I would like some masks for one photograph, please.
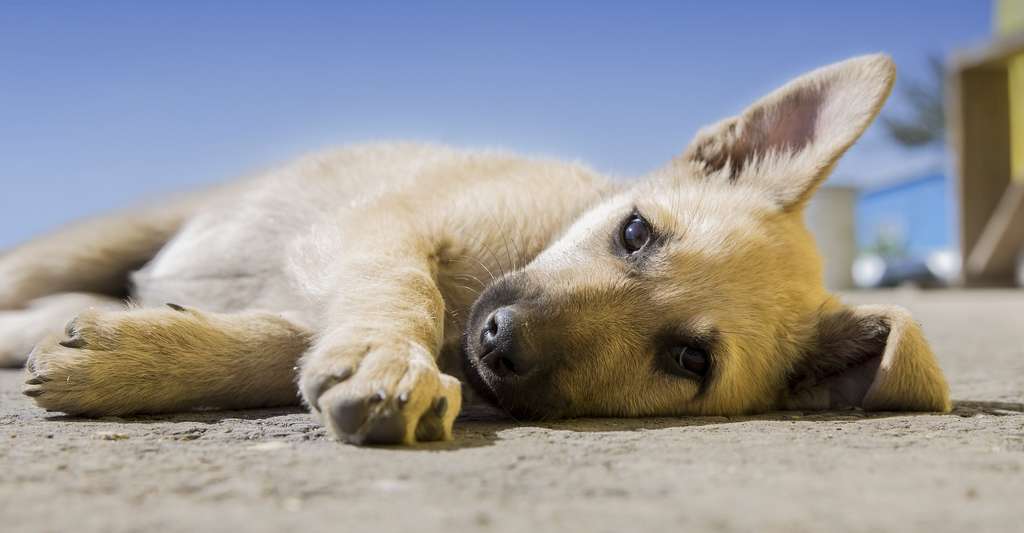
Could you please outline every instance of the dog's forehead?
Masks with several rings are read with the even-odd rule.
[[[579,253],[578,248],[580,244],[606,238],[609,221],[618,221],[625,217],[633,207],[633,200],[631,196],[626,194],[620,194],[586,211],[580,218],[576,220],[562,236],[545,250],[535,259],[535,263],[543,263],[547,264],[568,262]]]
[[[581,245],[602,253],[612,241],[612,233],[635,210],[652,224],[656,232],[668,237],[667,241],[676,250],[715,255],[720,255],[746,243],[759,241],[771,230],[767,220],[778,210],[757,191],[741,187],[722,187],[714,184],[672,181],[640,183],[593,207],[576,220],[560,238],[537,257],[535,263],[553,266],[557,264],[567,265],[579,257]]]
[[[726,251],[761,240],[771,231],[772,221],[777,211],[758,194],[742,188],[728,188],[697,183],[690,185],[677,186],[670,189],[653,189],[652,193],[638,195],[635,203],[657,232],[668,237],[667,244],[678,250],[711,252]]]

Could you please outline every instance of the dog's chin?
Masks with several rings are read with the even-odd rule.
[[[518,421],[538,421],[562,418],[569,404],[540,391],[536,394],[524,394],[522,390],[512,389],[524,385],[504,383],[487,368],[479,364],[478,360],[469,348],[464,346],[461,353],[464,380],[479,398]],[[533,400],[525,403],[512,401],[516,398],[530,398]]]
[[[499,396],[489,380],[494,378],[489,375],[489,371],[478,364],[478,360],[472,353],[468,346],[464,343],[461,352],[461,359],[463,375],[467,383],[476,395],[500,410],[505,411]]]

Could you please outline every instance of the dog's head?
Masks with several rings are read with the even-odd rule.
[[[811,72],[762,99],[741,114],[701,131],[688,149],[667,167],[587,211],[563,236],[523,268],[496,280],[478,299],[469,319],[464,350],[467,378],[480,394],[515,415],[526,417],[733,414],[778,408],[830,408],[856,405],[868,409],[949,410],[947,385],[917,325],[900,308],[844,308],[824,291],[819,256],[803,222],[803,206],[840,157],[876,116],[894,84],[894,67],[888,57],[868,55]]]

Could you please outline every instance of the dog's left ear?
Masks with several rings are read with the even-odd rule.
[[[782,403],[785,408],[813,410],[860,407],[866,410],[921,411],[948,412],[951,407],[947,383],[918,325],[904,308],[893,306],[859,306],[826,312],[819,319],[816,337],[803,356],[790,371],[786,391]]]
[[[812,195],[815,189],[827,176],[839,158],[860,136],[877,115],[889,94],[895,79],[895,66],[886,55],[871,55],[854,58],[813,71],[800,77],[758,101],[740,115],[703,129],[683,154],[673,164],[690,166],[688,173],[703,179],[713,179],[752,185],[762,189],[784,209],[798,208]]]

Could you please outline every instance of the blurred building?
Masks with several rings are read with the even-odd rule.
[[[857,200],[855,209],[857,246],[860,251],[872,253],[885,257],[914,257],[923,259],[934,253],[955,247],[951,186],[947,176],[939,171],[899,180],[892,184],[862,191]]]
[[[1018,278],[1024,241],[1024,0],[996,0],[994,9],[996,34],[991,43],[981,48],[962,52],[953,57],[948,82],[947,111],[951,145],[957,177],[957,198],[960,215],[959,236],[962,251],[964,281],[970,285],[1010,285]]]
[[[858,192],[855,188],[829,185],[820,189],[811,200],[805,213],[807,225],[817,244],[823,260],[823,276],[825,285],[831,290],[842,290],[855,286],[850,267],[856,257],[855,236],[855,218],[854,209]]]
[[[855,208],[857,257],[852,266],[852,278],[855,285],[861,287],[895,286],[910,283],[920,286],[947,286],[959,281],[961,268],[956,243],[956,213],[951,181],[946,173],[936,170],[893,180],[884,185],[861,190],[856,200]]]

